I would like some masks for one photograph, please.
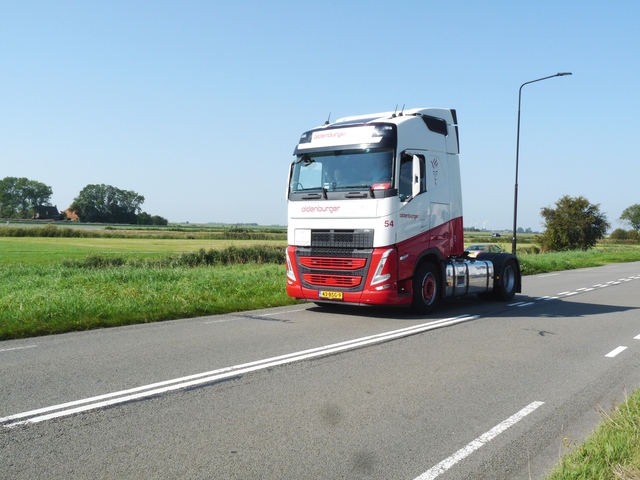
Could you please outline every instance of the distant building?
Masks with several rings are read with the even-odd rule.
[[[66,217],[67,220],[74,221],[79,221],[79,216],[73,211],[69,209],[67,209],[63,211],[63,213]]]
[[[40,205],[34,207],[34,214],[33,218],[40,220],[61,220],[62,217],[56,206],[46,205]]]

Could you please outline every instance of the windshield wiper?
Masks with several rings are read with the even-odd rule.
[[[327,196],[328,189],[324,187],[312,187],[310,188],[294,190],[296,191],[293,193],[300,193],[305,195],[304,199],[305,198],[311,199],[314,198],[320,198],[321,195],[324,199],[328,199],[328,194]],[[311,193],[316,192],[318,193]]]
[[[359,184],[361,185],[347,185],[343,186],[343,185],[336,186],[336,189],[361,189],[359,190],[365,189],[369,189],[372,187],[369,185],[363,185]]]

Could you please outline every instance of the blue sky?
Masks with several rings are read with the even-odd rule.
[[[2,2],[0,13],[0,176],[28,177],[53,187],[52,203],[64,210],[86,185],[103,183],[144,195],[143,210],[173,222],[286,224],[285,184],[295,142],[304,130],[342,116],[417,107],[448,107],[457,109],[460,129],[465,225],[492,230],[512,228],[518,93],[521,83],[565,71],[574,73],[525,86],[522,95],[518,212],[518,226],[539,230],[543,224],[539,209],[553,205],[562,195],[582,196],[599,205],[615,229],[623,209],[640,201],[638,148],[640,72],[640,3],[633,1],[362,1],[119,1],[13,1]]]

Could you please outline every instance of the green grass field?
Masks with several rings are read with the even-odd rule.
[[[155,231],[135,230],[115,232],[121,237],[112,238],[114,231],[104,231],[105,237],[16,236],[0,237],[0,339],[21,338],[31,336],[229,312],[296,303],[285,294],[284,250],[287,244],[280,233],[275,240],[229,240],[218,232],[211,238],[211,232],[190,232],[188,239],[183,232],[163,231],[160,239]],[[221,260],[211,252],[218,252],[228,260]]]
[[[197,251],[201,249],[222,249],[234,246],[250,247],[267,243],[263,240],[233,240],[223,239],[217,240],[202,238],[187,239],[181,238],[75,238],[53,237],[0,237],[0,266],[9,266],[21,264],[27,266],[38,265],[42,266],[59,264],[64,260],[75,260],[82,259],[89,255],[118,256],[131,259],[138,258],[158,258],[172,254]],[[281,245],[284,250],[286,246],[286,240],[276,240],[267,242],[272,245]]]

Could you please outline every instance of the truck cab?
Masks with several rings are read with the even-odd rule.
[[[457,118],[455,109],[421,108],[398,113],[389,112],[343,118],[304,132],[294,150],[294,158],[290,168],[287,195],[288,209],[287,292],[292,297],[317,302],[338,302],[362,305],[405,305],[421,312],[431,312],[441,298],[469,293],[485,294],[502,290],[502,263],[507,262],[512,273],[507,297],[521,290],[518,258],[470,259],[464,253],[462,205]],[[495,273],[496,262],[501,265],[500,272]],[[466,269],[463,276],[455,266]],[[454,274],[461,278],[447,278]]]

